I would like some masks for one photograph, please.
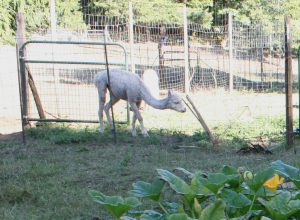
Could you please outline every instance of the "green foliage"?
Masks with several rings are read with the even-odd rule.
[[[14,44],[14,37],[16,29],[16,12],[23,12],[25,18],[26,26],[26,30],[28,33],[37,32],[42,29],[49,28],[50,24],[50,9],[49,0],[2,0],[0,6],[0,44]],[[86,26],[84,25],[80,2],[76,0],[65,0],[61,1],[56,1],[56,9],[57,23],[58,27],[61,27],[71,29],[81,29]]]
[[[141,203],[134,197],[123,198],[118,196],[106,196],[103,194],[99,192],[95,191],[90,191],[89,193],[90,195],[96,203],[103,205],[109,210],[112,215],[118,219],[119,218],[130,209],[139,206]]]
[[[276,220],[282,220],[289,219],[289,217],[298,212],[299,212],[300,208],[300,200],[292,200],[292,197],[290,192],[286,191],[285,192],[281,192],[273,197],[269,200],[266,200],[262,198],[258,199],[259,202],[267,209],[270,214],[271,219]]]
[[[12,44],[13,42],[13,35],[14,33],[13,28],[11,25],[11,20],[12,22],[14,12],[13,11],[11,7],[11,0],[1,0],[0,7],[0,45],[5,42],[5,43]]]
[[[164,182],[158,178],[151,183],[151,184],[146,182],[140,181],[137,182],[133,184],[133,190],[130,191],[130,192],[133,196],[145,198],[148,198],[155,201],[158,201],[160,198],[164,184]]]
[[[275,170],[271,167],[264,170],[260,171],[255,175],[253,179],[249,181],[249,188],[255,192],[259,192],[257,191],[263,186],[264,182],[265,182],[273,176],[274,176]]]
[[[225,2],[220,0],[187,0],[188,18],[192,21],[200,24],[204,27],[208,28],[217,23],[216,15],[220,16],[230,11],[234,13],[236,19],[244,23],[249,23],[255,20],[263,21],[264,28],[271,27],[275,20],[283,20],[283,15],[291,15],[292,19],[299,20],[300,1],[296,0],[280,0],[276,1],[260,0],[234,0]],[[0,4],[0,44],[6,43],[13,44],[16,27],[15,16],[18,11],[24,12],[26,21],[26,28],[28,32],[36,32],[40,29],[48,28],[50,24],[49,0],[2,0]],[[92,12],[103,15],[114,16],[124,18],[128,18],[128,0],[106,0],[98,1],[94,0],[83,3],[77,0],[62,0],[56,2],[57,22],[59,27],[71,29],[80,29],[85,28],[85,24],[83,20],[83,13],[85,13],[87,8]],[[132,0],[135,18],[134,20],[140,22],[153,22],[176,23],[182,24],[182,5],[184,1],[172,0],[154,0],[148,1]],[[297,27],[292,31],[299,32]]]
[[[212,205],[208,205],[203,211],[200,215],[200,216],[199,220],[206,220],[210,219],[221,220],[226,218],[225,215],[225,208],[226,206],[224,202],[220,200],[216,200]]]
[[[169,171],[162,169],[157,169],[158,176],[152,183],[138,182],[133,184],[133,189],[129,192],[143,201],[149,199],[158,204],[151,207],[155,210],[136,211],[132,209],[136,208],[132,206],[130,211],[126,212],[123,210],[124,217],[113,215],[118,219],[143,220],[147,219],[174,220],[209,220],[207,219],[222,220],[226,219],[245,220],[268,219],[279,220],[298,219],[300,212],[300,199],[299,192],[295,193],[295,189],[278,189],[279,183],[274,183],[275,187],[267,185],[278,173],[288,178],[291,176],[299,175],[299,170],[280,161],[275,161],[271,166],[256,173],[252,179],[243,179],[243,173],[232,167],[226,166],[219,172],[206,174],[202,172],[193,173],[181,168],[176,170],[181,171],[185,177],[180,177]],[[116,199],[121,200],[120,197],[106,197],[101,193],[97,193],[104,198],[115,198],[111,201],[108,199],[100,203],[112,213],[116,203]],[[270,191],[268,187],[272,187],[276,191]],[[175,194],[170,196],[170,189]],[[167,183],[165,187],[163,182]],[[170,204],[169,200],[173,200]]]

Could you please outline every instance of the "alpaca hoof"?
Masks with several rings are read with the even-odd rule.
[[[148,132],[144,132],[142,133],[144,137],[149,137],[149,136]]]
[[[136,130],[132,130],[132,132],[131,132],[133,137],[136,137],[137,135]]]

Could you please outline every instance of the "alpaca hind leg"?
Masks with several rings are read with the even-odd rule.
[[[142,133],[144,137],[148,137],[149,136],[147,130],[144,126],[143,121],[143,119],[140,113],[136,104],[137,103],[131,102],[130,104],[133,111],[139,121],[141,128]]]
[[[99,131],[100,133],[104,133],[104,128],[103,115],[104,105],[106,101],[106,88],[102,89],[98,89],[99,105],[98,115],[99,119],[99,126],[100,124]]]
[[[132,136],[135,136],[133,137],[137,136],[136,130],[136,126],[137,114],[136,116],[135,112],[133,112],[132,123]],[[139,110],[141,103],[141,101],[137,102],[136,104]]]
[[[105,105],[104,110],[105,111],[108,122],[111,128],[112,130],[113,128],[113,123],[111,117],[109,113],[109,109],[121,99],[114,96],[112,96],[110,101]]]
[[[132,136],[135,136],[133,137],[137,136],[136,127],[136,123],[137,117],[135,113],[133,111],[132,122],[132,128],[131,133],[132,131]]]

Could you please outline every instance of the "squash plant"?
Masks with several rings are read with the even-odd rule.
[[[249,171],[244,172],[231,166],[224,166],[219,172],[211,173],[198,172],[192,173],[182,168],[178,168],[176,173],[181,172],[180,176],[174,173],[164,169],[157,169],[158,175],[150,182],[139,181],[133,184],[132,188],[129,192],[130,196],[125,198],[118,196],[108,196],[96,191],[90,191],[89,194],[95,202],[101,205],[110,212],[115,219],[126,220],[225,220],[229,219],[236,220],[251,220],[268,219],[277,220],[300,219],[300,173],[299,169],[286,164],[281,161],[275,161],[267,168],[258,172],[254,175]],[[285,181],[292,187],[286,188],[281,185]],[[152,209],[146,209],[147,205],[151,204]],[[143,204],[146,200],[150,200],[150,202]]]

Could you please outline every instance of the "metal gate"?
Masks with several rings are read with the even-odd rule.
[[[96,87],[94,85],[94,77],[97,72],[105,68],[104,46],[106,45],[108,49],[108,64],[116,68],[120,68],[128,70],[127,53],[125,47],[117,43],[105,42],[83,42],[61,41],[28,41],[18,50],[19,72],[19,84],[22,120],[23,126],[31,121],[50,122],[62,122],[97,123],[98,100]],[[120,117],[127,117],[126,121],[117,119],[119,123],[129,123],[129,111],[127,102],[121,110]]]

